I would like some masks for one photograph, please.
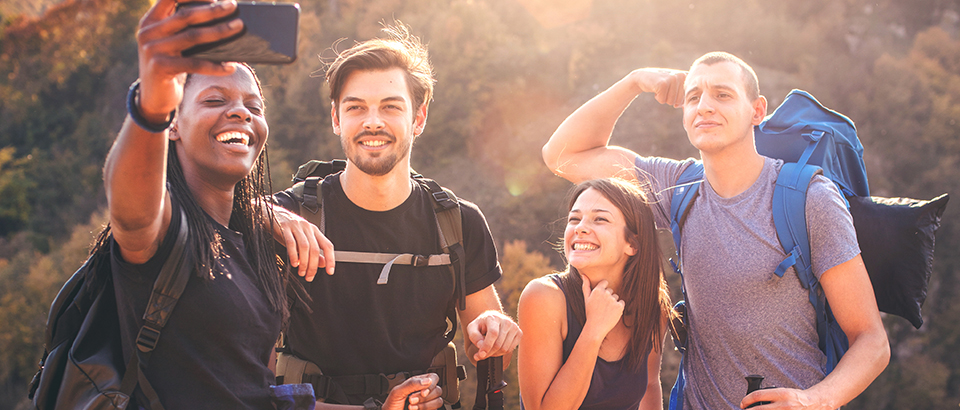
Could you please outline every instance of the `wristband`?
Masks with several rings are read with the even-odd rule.
[[[126,107],[128,113],[135,124],[147,131],[154,133],[162,133],[171,127],[174,118],[176,114],[176,110],[172,111],[169,116],[169,120],[161,124],[152,124],[142,116],[138,107],[137,100],[139,95],[140,81],[138,78],[130,87],[127,94]]]

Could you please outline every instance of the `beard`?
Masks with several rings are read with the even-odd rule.
[[[373,176],[383,176],[389,174],[404,159],[409,155],[412,139],[398,139],[390,133],[383,131],[374,132],[366,131],[362,131],[351,139],[355,141],[364,136],[386,136],[397,146],[389,152],[365,153],[356,147],[355,143],[344,140],[342,141],[343,149],[347,157],[358,169],[366,174]]]

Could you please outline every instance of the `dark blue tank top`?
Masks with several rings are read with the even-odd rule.
[[[598,357],[591,379],[589,389],[579,409],[584,410],[636,410],[645,393],[647,382],[647,360],[648,354],[645,353],[641,369],[638,373],[620,370],[625,358],[616,361],[610,362]],[[573,307],[567,302],[567,317],[568,331],[563,343],[563,364],[568,359],[583,329],[583,325],[575,317]],[[556,273],[549,277],[560,287],[560,278]],[[564,296],[568,301],[571,296],[564,292]]]

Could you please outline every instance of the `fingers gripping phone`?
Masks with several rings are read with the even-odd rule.
[[[183,56],[199,58],[216,62],[242,62],[258,64],[288,64],[296,61],[300,9],[297,3],[257,2],[238,2],[236,11],[230,16],[203,24],[203,26],[213,25],[239,17],[245,26],[241,32],[233,36],[215,42],[197,45],[181,52]],[[178,4],[177,8],[209,4],[201,2],[187,2]]]

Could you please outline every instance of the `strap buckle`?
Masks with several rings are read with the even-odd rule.
[[[441,190],[431,193],[436,203],[440,204],[444,209],[451,209],[457,205],[452,199],[445,191],[441,189]]]
[[[149,324],[145,324],[141,328],[136,341],[136,345],[141,352],[148,353],[155,349],[161,332]]]
[[[424,255],[413,255],[412,257],[411,264],[415,267],[425,267],[429,266],[429,257]]]

